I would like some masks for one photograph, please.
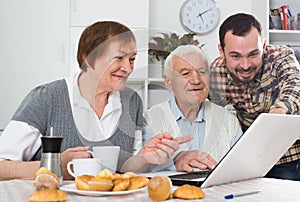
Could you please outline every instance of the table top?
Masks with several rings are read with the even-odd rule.
[[[265,201],[279,202],[283,201],[296,202],[300,201],[300,182],[298,181],[283,180],[266,178],[260,178],[228,184],[203,189],[205,194],[205,198],[201,200],[191,200],[194,201],[200,201],[204,202],[213,201],[230,201],[234,202]],[[36,191],[32,180],[10,180],[8,181],[0,181],[0,202],[5,201],[28,202],[28,197]],[[67,193],[68,197],[68,201],[107,201],[124,202],[131,201],[136,202],[138,201],[149,202],[153,201],[148,197],[147,188],[131,194],[125,195],[103,196],[98,197],[88,196],[84,196],[73,193]],[[260,191],[259,193],[235,198],[228,200],[224,199],[224,196],[230,194],[239,194],[254,191]],[[179,199],[170,199],[169,202],[178,201],[184,201]],[[64,181],[64,184],[74,183],[74,181]],[[177,187],[173,187],[174,190]]]

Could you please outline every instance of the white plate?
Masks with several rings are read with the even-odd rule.
[[[78,190],[75,185],[75,183],[72,184],[64,185],[60,187],[60,190],[67,192],[74,193],[81,195],[90,196],[108,196],[119,195],[123,195],[133,193],[146,189],[146,187],[141,188],[136,190],[120,191],[108,191],[104,192],[100,191],[90,191]]]

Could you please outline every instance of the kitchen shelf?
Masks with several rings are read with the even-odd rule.
[[[280,41],[281,43],[282,41],[295,42],[300,43],[300,30],[269,30],[269,35],[271,43],[272,42]]]

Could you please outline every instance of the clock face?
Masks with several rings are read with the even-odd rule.
[[[218,7],[214,1],[215,0],[186,0],[184,4],[182,6],[180,12],[180,20],[183,26],[187,31],[198,34],[205,34],[211,32],[218,24],[220,17],[220,12]]]

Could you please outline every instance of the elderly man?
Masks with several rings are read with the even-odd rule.
[[[214,104],[207,100],[209,85],[209,65],[206,55],[196,46],[192,45],[178,46],[167,58],[165,65],[166,69],[164,77],[165,85],[174,94],[168,101],[155,105],[145,112],[145,128],[143,132],[145,140],[160,132],[168,132],[174,137],[186,136],[190,134],[194,136],[193,140],[184,144],[176,151],[167,164],[153,166],[151,171],[166,170],[174,170],[192,172],[194,168],[203,170],[206,169],[213,169],[217,163],[226,153],[242,134],[238,119],[230,112],[224,108]]]

